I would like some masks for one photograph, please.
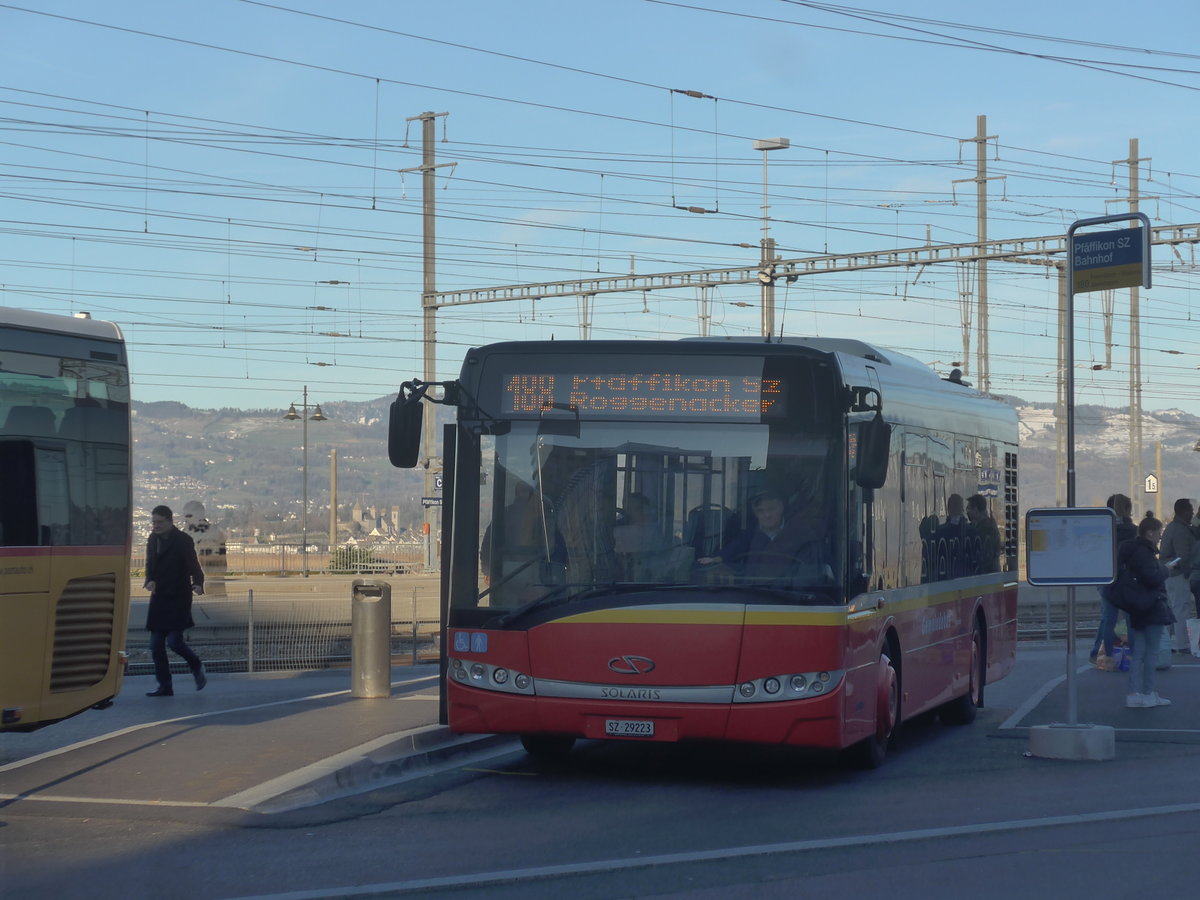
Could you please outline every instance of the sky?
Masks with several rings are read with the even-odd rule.
[[[581,278],[757,266],[763,229],[764,156],[769,234],[783,260],[973,242],[978,236],[976,133],[986,116],[988,239],[1061,237],[1074,221],[1129,210],[1131,141],[1137,139],[1139,205],[1154,226],[1200,224],[1200,164],[1196,160],[1200,10],[1193,0],[1164,0],[1138,8],[1109,0],[988,4],[876,1],[864,7],[788,0],[552,0],[408,2],[404,0],[171,0],[0,2],[0,276],[0,305],[114,320],[128,339],[135,401],[179,400],[197,408],[284,408],[308,394],[309,403],[380,398],[423,371],[422,113],[435,113],[436,290],[453,291]],[[940,371],[977,372],[977,268],[953,263],[805,276],[776,286],[776,329],[788,334],[857,337],[913,356]],[[466,349],[499,340],[582,337],[623,339],[761,333],[760,288],[744,285],[598,294],[586,310],[575,297],[463,304],[437,310],[437,378],[454,378]],[[987,265],[990,389],[1044,403],[1057,396],[1058,283],[1049,259]],[[1153,287],[1139,294],[1143,408],[1200,412],[1200,297],[1194,289],[1196,245],[1154,247]],[[1081,293],[1075,299],[1076,402],[1124,407],[1130,400],[1130,295]],[[752,142],[780,136],[791,146],[764,154]]]

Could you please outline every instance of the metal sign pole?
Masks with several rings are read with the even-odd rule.
[[[1138,218],[1142,223],[1141,280],[1144,287],[1150,287],[1149,218],[1143,213],[1131,212],[1079,220],[1069,226],[1066,237],[1067,264],[1066,271],[1066,312],[1064,330],[1065,344],[1066,446],[1067,481],[1066,504],[1069,509],[1076,506],[1075,419],[1074,332],[1075,258],[1073,241],[1074,233],[1078,228]],[[1078,725],[1077,687],[1075,677],[1076,662],[1075,641],[1076,619],[1076,589],[1074,584],[1067,586],[1067,657],[1066,662],[1067,726]]]

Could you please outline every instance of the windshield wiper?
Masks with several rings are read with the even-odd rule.
[[[785,603],[795,603],[800,600],[809,603],[816,602],[826,604],[832,604],[836,603],[827,593],[823,593],[819,590],[767,585],[733,585],[729,587],[735,590],[765,595]]]
[[[571,585],[561,585],[538,598],[499,616],[487,622],[487,627],[504,627],[521,617],[536,609],[559,602],[567,602],[575,596],[562,597],[561,595]]]

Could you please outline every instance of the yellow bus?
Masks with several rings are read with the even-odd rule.
[[[93,708],[106,708],[121,688],[126,656],[123,649],[128,622],[131,520],[130,390],[125,346],[118,326],[82,315],[66,317],[0,307],[0,731],[29,731]]]

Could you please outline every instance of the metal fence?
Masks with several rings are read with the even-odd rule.
[[[305,588],[288,578],[279,584],[203,595],[193,602],[194,627],[187,632],[187,641],[200,656],[210,672],[251,672],[332,668],[350,665],[351,653],[352,594],[349,578],[344,585]],[[438,658],[440,622],[437,578],[425,577],[388,582],[392,585],[390,647],[395,664],[416,663]],[[146,599],[135,596],[125,650],[129,653],[128,675],[152,674],[148,635],[142,628],[144,618],[138,608]],[[187,668],[171,653],[172,671],[187,672]]]
[[[301,574],[306,568],[310,573],[329,574],[388,575],[420,573],[425,569],[425,547],[418,543],[362,545],[352,548],[342,548],[333,556],[326,550],[309,550],[306,560],[301,543],[277,543],[273,544],[230,544],[223,556],[202,558],[206,571],[232,575],[278,575]],[[135,545],[131,554],[131,571],[142,574],[145,568],[145,547]],[[331,571],[331,560],[338,565]]]
[[[1018,605],[1018,640],[1065,640],[1067,633],[1067,589],[1063,587],[1032,587],[1027,584],[1021,584]],[[1097,589],[1093,587],[1077,587],[1075,593],[1075,631],[1077,640],[1094,640],[1099,624],[1100,612],[1100,601]]]

